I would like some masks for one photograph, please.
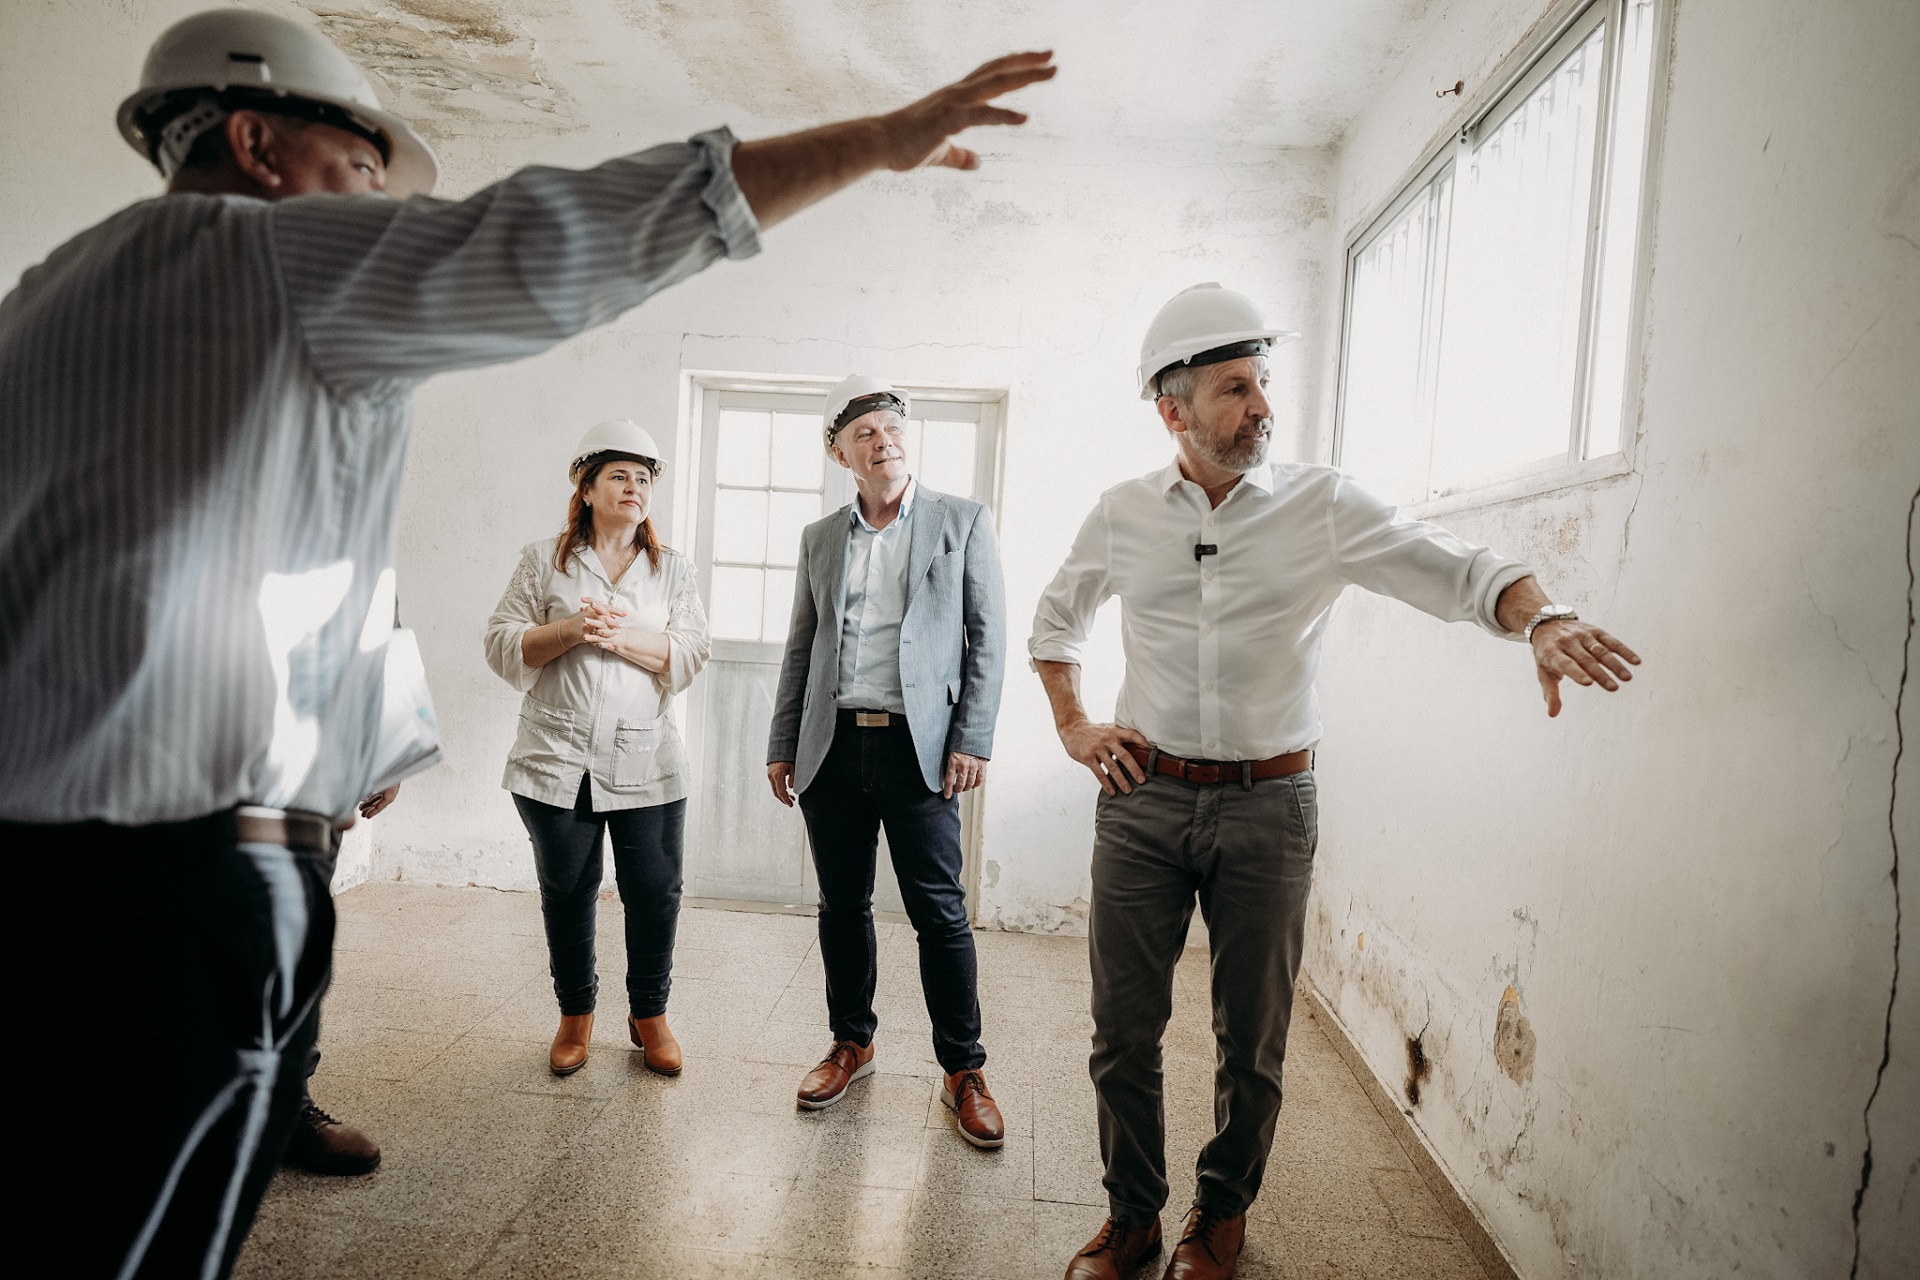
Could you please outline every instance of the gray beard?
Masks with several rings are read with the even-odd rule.
[[[1188,438],[1195,451],[1207,462],[1223,469],[1244,473],[1261,465],[1265,460],[1271,441],[1271,435],[1240,445],[1237,433],[1220,442],[1195,431],[1188,431]]]

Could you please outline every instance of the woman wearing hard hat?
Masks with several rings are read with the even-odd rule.
[[[630,1036],[651,1071],[677,1076],[683,1056],[665,1016],[681,891],[682,845],[687,789],[685,752],[671,715],[672,697],[688,688],[711,652],[708,626],[690,561],[660,544],[648,513],[662,463],[652,436],[628,420],[597,424],[583,436],[569,468],[574,490],[561,534],[528,545],[485,631],[489,666],[525,696],[504,780],[532,840],[560,1023],[549,1054],[552,1072],[568,1076],[586,1063],[596,1000],[595,917],[602,876],[602,831],[609,835],[625,920]]]

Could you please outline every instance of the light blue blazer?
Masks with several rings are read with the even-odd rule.
[[[980,503],[922,488],[917,493],[911,519],[906,606],[901,625],[900,671],[906,716],[925,782],[930,789],[941,790],[948,751],[990,758],[1003,681],[1005,648],[1004,589],[991,512]],[[837,723],[841,633],[845,602],[844,568],[851,527],[850,504],[804,528],[790,626],[775,700],[767,762],[794,762],[796,790],[807,789],[831,747]]]

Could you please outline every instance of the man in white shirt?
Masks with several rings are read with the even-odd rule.
[[[229,1270],[298,1111],[314,1009],[328,980],[333,916],[325,873],[334,829],[373,786],[392,593],[393,534],[415,386],[438,372],[524,358],[607,321],[722,258],[752,256],[762,230],[879,168],[976,167],[978,157],[948,138],[971,125],[1025,120],[989,99],[1053,75],[1046,54],[1013,55],[894,113],[739,145],[725,128],[579,171],[530,166],[459,201],[428,199],[438,165],[417,133],[381,108],[362,72],[313,29],[272,13],[228,7],[187,18],[161,35],[119,117],[124,136],[168,181],[167,191],[86,229],[26,273],[0,309],[0,843],[38,853],[18,859],[27,901],[84,905],[85,934],[59,953],[60,980],[29,983],[22,1020],[49,1040],[53,1101],[29,1119],[28,1148],[49,1158],[19,1216],[36,1224],[68,1219],[83,1187],[87,1229],[61,1236],[61,1267],[83,1275],[220,1277]],[[134,1084],[128,1054],[70,1050],[57,1039],[87,997],[114,1001],[117,1037],[140,1062],[140,1105],[120,1105]]]
[[[1216,1076],[1217,1133],[1199,1155],[1196,1199],[1165,1275],[1172,1280],[1231,1276],[1248,1208],[1259,1189],[1281,1102],[1282,1068],[1318,829],[1311,751],[1321,735],[1313,684],[1331,604],[1349,584],[1395,597],[1444,620],[1474,621],[1496,636],[1530,641],[1549,715],[1558,714],[1561,678],[1614,691],[1640,659],[1616,640],[1548,601],[1527,567],[1400,514],[1330,467],[1265,463],[1271,431],[1267,349],[1286,335],[1267,326],[1250,300],[1211,284],[1180,293],[1157,316],[1144,345],[1139,378],[1179,449],[1173,465],[1104,493],[1038,607],[1029,647],[1067,751],[1098,778],[1090,937],[1095,1035],[1090,1070],[1096,1089],[1110,1219],[1068,1267],[1068,1280],[1112,1280],[1160,1248],[1159,1212],[1167,1200],[1159,1040],[1171,1010],[1171,982],[1197,896],[1209,928],[1219,1066]],[[1079,700],[1079,656],[1097,608],[1120,596],[1126,669],[1113,724],[1092,723]]]

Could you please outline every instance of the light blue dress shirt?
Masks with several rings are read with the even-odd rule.
[[[917,480],[910,479],[897,518],[881,530],[866,521],[857,498],[850,511],[851,530],[845,555],[844,576],[845,589],[841,628],[838,706],[905,713],[899,663],[900,629],[905,609],[910,540],[909,525],[917,493]]]

